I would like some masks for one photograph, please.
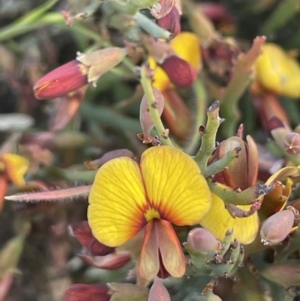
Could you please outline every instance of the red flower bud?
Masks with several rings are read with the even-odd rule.
[[[191,87],[194,82],[196,81],[198,74],[198,72],[186,61],[182,59],[176,55],[172,55],[167,58],[161,64],[161,66],[167,74],[171,81],[172,82],[177,86],[181,88],[186,88]]]

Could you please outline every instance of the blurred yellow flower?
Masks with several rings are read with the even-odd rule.
[[[18,186],[22,186],[25,185],[24,175],[28,169],[29,165],[29,161],[25,158],[21,156],[11,153],[7,153],[0,156],[0,172],[1,170],[0,179],[0,212],[4,204],[4,197],[6,194],[9,183],[12,183]]]
[[[201,174],[199,167],[190,157],[178,149],[166,146],[151,147],[142,154],[140,165],[128,157],[119,157],[108,162],[99,169],[95,178],[89,197],[88,221],[94,235],[101,243],[113,247],[120,246],[135,236],[144,228],[144,240],[138,264],[138,272],[141,277],[149,280],[154,278],[163,268],[171,275],[175,277],[181,277],[185,271],[185,259],[178,239],[172,225],[180,226],[197,224],[209,209],[211,202],[211,194],[205,178]]]
[[[2,155],[0,159],[2,161],[5,172],[8,179],[10,181],[14,184],[18,186],[23,186],[25,183],[24,176],[29,166],[29,161],[25,158],[15,154],[7,153],[3,155]]]
[[[272,43],[268,43],[263,46],[263,53],[259,57],[255,64],[256,80],[262,87],[275,93],[280,95],[287,96],[293,98],[300,98],[300,70],[298,62],[293,58],[286,53],[281,47]]]
[[[257,234],[259,227],[259,221],[258,216],[256,212],[248,217],[238,218],[239,217],[233,218],[225,207],[223,200],[214,194],[212,194],[212,205],[209,211],[200,222],[202,226],[212,232],[212,233],[217,239],[222,240],[224,239],[226,231],[233,228],[233,238],[237,239],[241,244],[248,244],[252,242],[255,238]],[[243,206],[236,206],[244,211],[248,211],[252,205],[245,205]]]

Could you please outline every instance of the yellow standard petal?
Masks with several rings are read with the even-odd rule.
[[[19,186],[23,186],[25,183],[24,176],[29,166],[29,161],[25,158],[21,156],[15,154],[7,153],[2,156],[2,159],[5,165],[5,169],[8,177],[12,183]]]
[[[142,228],[146,222],[144,215],[147,205],[144,187],[139,166],[135,161],[127,157],[119,157],[108,162],[101,167],[97,173],[89,195],[88,221],[94,236],[103,244],[113,247],[121,245],[136,235]]]
[[[206,181],[197,165],[192,158],[183,152],[175,148],[167,146],[160,146],[158,147],[153,147],[144,152],[141,159],[141,169],[147,193],[148,201],[154,209],[158,211],[161,218],[177,225],[192,225],[198,223],[204,215],[209,210],[211,203],[211,194]]]
[[[259,222],[258,217],[256,212],[252,215],[248,217],[242,218],[233,218],[225,208],[224,203],[218,196],[212,194],[212,204],[211,208],[201,221],[200,224],[205,228],[212,232],[215,237],[220,240],[224,239],[226,231],[233,228],[233,238],[236,238],[240,243],[244,244],[248,244],[252,242],[255,238],[259,228]],[[245,206],[236,206],[246,211],[250,209],[251,205]]]
[[[194,34],[190,32],[181,32],[181,33],[174,37],[170,42],[171,47],[175,51],[177,55],[189,63],[193,67],[197,70],[201,70],[201,57],[200,42],[197,36]]]

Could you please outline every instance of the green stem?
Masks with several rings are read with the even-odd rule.
[[[20,25],[26,25],[31,24],[34,22],[38,22],[44,13],[52,7],[59,1],[57,0],[51,0],[44,3],[40,6],[34,9],[28,13],[24,16],[16,20],[16,21],[9,25],[9,26]]]
[[[298,13],[300,9],[300,4],[298,0],[282,0],[284,1],[280,1],[276,8],[274,9],[272,13],[267,19],[262,26],[261,31],[265,34],[270,34],[280,28],[284,26],[290,19],[294,17],[294,15]]]
[[[219,160],[216,161],[209,165],[203,173],[203,176],[206,178],[216,174],[217,173],[223,171],[233,160],[237,158],[241,148],[236,148],[227,152],[225,156]]]
[[[224,203],[227,203],[235,205],[249,205],[254,203],[259,197],[268,193],[273,189],[273,185],[267,186],[268,185],[263,185],[257,184],[259,185],[252,186],[240,192],[238,192],[229,187],[225,185],[214,182],[210,179],[207,179],[207,180],[210,190],[224,201]]]
[[[209,159],[215,149],[216,141],[216,137],[217,131],[222,121],[222,120],[219,116],[219,111],[220,105],[219,101],[215,101],[207,110],[207,117],[208,117],[206,126],[203,132],[201,147],[200,148],[194,159],[199,166],[201,171],[205,174]]]
[[[116,112],[111,109],[104,106],[94,106],[90,104],[86,103],[82,103],[79,109],[80,114],[82,114],[83,118],[87,120],[91,120],[114,127],[122,131],[126,131],[134,133],[138,133],[140,130],[140,123],[136,119],[124,116]]]
[[[235,135],[237,124],[240,117],[240,113],[238,109],[238,102],[240,98],[250,83],[252,79],[253,70],[253,66],[260,54],[262,49],[262,47],[265,42],[265,37],[261,36],[262,37],[256,37],[250,50],[245,54],[240,55],[234,69],[234,73],[220,101],[221,103],[221,112],[226,121],[226,127],[223,127],[223,133],[225,137],[230,137]]]
[[[168,31],[160,27],[155,23],[148,18],[146,16],[139,12],[137,12],[134,17],[135,20],[138,25],[144,30],[155,38],[160,39],[170,40],[171,38],[171,33]]]
[[[203,125],[205,121],[205,114],[207,106],[207,95],[206,91],[202,78],[198,78],[196,82],[193,84],[193,88],[196,98],[196,114],[195,126],[194,130],[191,136],[193,136],[192,137],[187,147],[185,147],[185,151],[189,154],[193,153],[199,144],[200,137],[199,132],[199,126]]]
[[[173,146],[173,144],[170,139],[168,134],[168,130],[166,130],[161,120],[159,112],[155,105],[156,102],[151,81],[147,74],[147,68],[144,64],[141,68],[141,83],[148,102],[149,112],[150,115],[160,138],[161,142],[165,145]]]
[[[17,24],[7,26],[2,29],[0,33],[0,42],[10,39],[14,38],[19,35],[32,31],[47,25],[54,24],[56,25],[60,23],[63,24],[63,20],[60,14],[56,13],[47,13],[47,14],[42,17],[42,18],[35,22],[26,24],[22,24],[16,23]]]

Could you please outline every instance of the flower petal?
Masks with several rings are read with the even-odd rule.
[[[97,173],[89,195],[88,221],[94,236],[102,243],[111,247],[119,246],[135,236],[145,224],[144,212],[147,205],[145,192],[139,167],[135,161],[127,157],[119,157],[108,162],[101,167]]]
[[[24,175],[28,169],[29,165],[29,161],[25,158],[21,156],[15,154],[7,153],[2,156],[2,160],[3,160],[5,164],[6,172],[10,181],[16,185],[21,186],[25,185]]]
[[[212,232],[215,237],[220,240],[224,239],[226,231],[233,228],[233,239],[235,238],[242,244],[248,244],[252,242],[255,238],[258,231],[259,226],[259,222],[258,217],[256,212],[252,215],[248,217],[242,218],[233,218],[229,213],[225,207],[222,199],[212,193],[212,204],[211,208],[201,221],[200,224],[205,228]],[[251,206],[251,204],[246,206],[237,206],[237,207],[247,211]]]
[[[162,146],[158,147],[153,147],[144,152],[141,159],[141,170],[147,193],[148,201],[154,209],[160,213],[161,218],[167,220],[172,223],[178,225],[192,225],[198,223],[210,207],[211,201],[211,194],[206,181],[197,165],[192,158],[183,152],[175,148],[167,146]]]
[[[168,88],[171,84],[170,80],[168,76],[164,70],[160,67],[159,67],[154,59],[155,58],[149,57],[148,61],[150,68],[154,70],[153,85],[153,87],[157,89],[161,92],[162,92]]]
[[[159,271],[160,266],[159,257],[159,252],[158,245],[159,235],[156,229],[157,220],[152,220],[147,224],[145,228],[144,239],[142,248],[138,263],[138,274],[144,279],[148,280],[152,280],[156,276]]]
[[[172,226],[168,221],[163,220],[159,220],[156,224],[156,230],[159,235],[159,248],[162,261],[164,267],[171,276],[176,277],[181,277],[184,275],[186,268],[186,263],[185,259],[180,243]]]
[[[184,60],[188,62],[192,67],[196,68],[197,71],[199,71],[201,67],[201,61],[200,42],[197,36],[194,34],[190,32],[181,32],[169,42],[172,48],[176,53],[179,56]]]

